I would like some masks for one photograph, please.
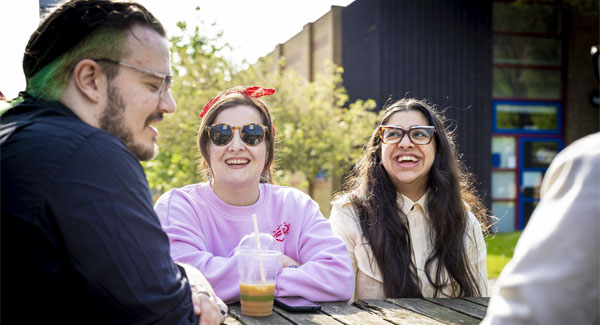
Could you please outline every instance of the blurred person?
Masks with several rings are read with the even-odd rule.
[[[541,186],[541,198],[517,243],[513,257],[500,274],[490,300],[486,316],[482,324],[599,324],[600,264],[600,133],[595,133],[572,143],[555,157],[548,169]]]
[[[360,158],[332,203],[330,220],[334,232],[344,240],[351,257],[355,279],[355,291],[352,300],[404,297],[458,297],[487,295],[486,249],[481,225],[474,213],[486,224],[485,209],[473,190],[467,173],[458,157],[451,134],[447,132],[443,117],[424,100],[405,98],[387,105],[365,148],[364,155]]]
[[[171,75],[169,52],[165,32],[160,22],[141,5],[134,2],[101,0],[74,0],[62,4],[49,13],[31,36],[24,53],[23,68],[27,84],[16,103],[0,117],[2,232],[2,316],[15,322],[69,324],[73,323],[168,324],[218,324],[226,317],[226,306],[217,298],[203,275],[192,266],[175,264],[169,254],[169,242],[154,212],[149,189],[140,161],[152,158],[157,153],[155,124],[161,121],[164,115],[175,112],[175,101],[170,93]]]
[[[259,232],[271,234],[278,242],[283,255],[277,277],[275,296],[300,296],[313,301],[346,301],[352,296],[353,278],[350,261],[343,242],[332,234],[330,223],[322,216],[318,204],[300,190],[272,184],[271,167],[274,156],[275,132],[269,108],[259,97],[272,94],[275,90],[256,87],[238,87],[222,92],[204,107],[197,140],[207,181],[170,190],[157,200],[155,209],[165,230],[171,241],[171,254],[175,260],[195,266],[203,272],[219,296],[227,302],[240,301],[239,275],[235,253],[235,249],[243,236],[253,232],[253,214],[257,219]]]

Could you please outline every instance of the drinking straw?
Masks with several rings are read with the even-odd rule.
[[[260,243],[259,236],[257,220],[257,218],[256,214],[252,214],[254,229],[256,241],[257,245],[258,253],[259,268],[262,282],[265,283],[266,281],[264,269],[262,260]]]

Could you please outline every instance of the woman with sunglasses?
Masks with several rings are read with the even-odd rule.
[[[333,235],[329,222],[321,215],[318,204],[307,195],[294,188],[273,185],[270,168],[273,161],[275,134],[269,109],[259,97],[272,94],[275,90],[256,87],[237,88],[223,92],[208,103],[201,114],[202,118],[198,135],[198,144],[208,181],[171,190],[160,197],[155,205],[155,209],[166,232],[170,238],[172,255],[175,260],[194,266],[203,272],[219,297],[228,303],[238,301],[240,295],[238,270],[234,250],[242,237],[253,232],[253,215],[257,216],[259,232],[271,234],[277,241],[284,255],[281,261],[282,268],[278,271],[275,296],[300,296],[313,301],[348,301],[352,295],[353,277],[350,260],[345,246],[341,239]]]
[[[344,190],[336,195],[330,218],[334,232],[344,240],[350,254],[355,275],[355,288],[353,300],[366,299],[380,299],[388,297],[438,297],[487,296],[486,250],[482,229],[473,212],[484,220],[486,210],[471,188],[468,175],[459,160],[451,135],[446,132],[442,116],[438,115],[425,101],[414,99],[402,99],[387,106],[366,146],[364,154],[357,163],[344,184]]]

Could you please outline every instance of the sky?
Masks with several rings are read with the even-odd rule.
[[[223,32],[222,40],[230,44],[234,50],[227,56],[235,63],[241,64],[243,60],[253,63],[260,57],[272,52],[277,44],[283,43],[301,31],[305,24],[313,22],[328,12],[332,5],[347,6],[355,0],[256,0],[252,1],[236,0],[137,0],[145,6],[163,23],[169,36],[177,34],[176,22],[185,20],[189,26],[199,25],[208,27],[205,32],[214,35],[219,31]],[[0,91],[10,100],[26,87],[22,69],[22,60],[23,52],[29,37],[39,23],[38,0],[1,0],[0,5],[0,65]],[[194,9],[199,6],[200,12]]]

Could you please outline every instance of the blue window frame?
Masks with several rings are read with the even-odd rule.
[[[557,135],[562,134],[562,106],[560,102],[540,101],[504,100],[493,100],[493,133],[507,133],[553,135]]]
[[[519,153],[520,157],[519,162],[519,229],[523,229],[527,223],[532,213],[540,199],[539,195],[540,185],[548,167],[554,158],[563,148],[563,141],[559,138],[527,137],[521,137],[519,140]]]

